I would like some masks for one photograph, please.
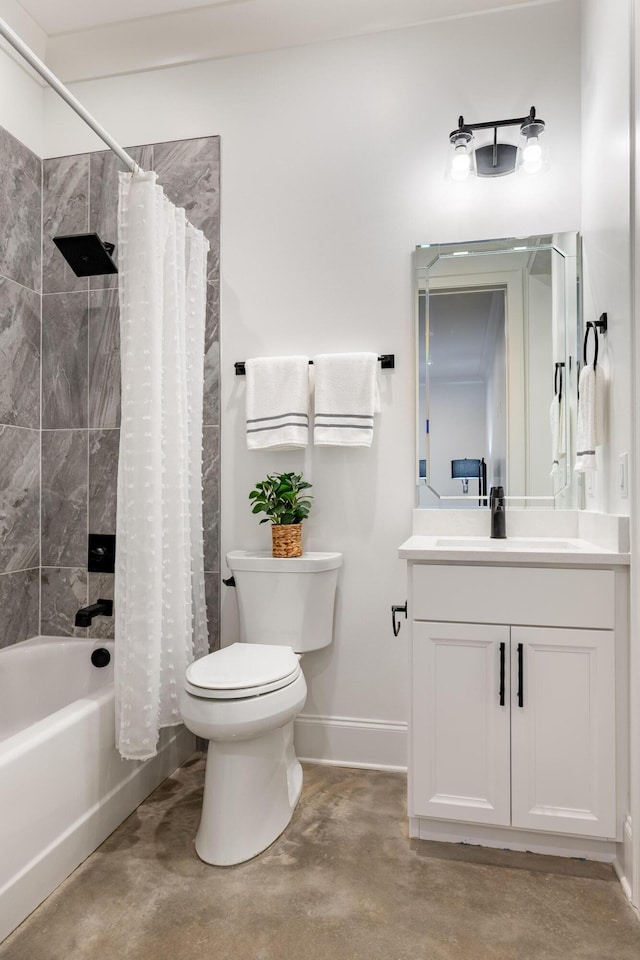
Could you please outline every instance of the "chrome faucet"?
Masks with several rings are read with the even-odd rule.
[[[497,539],[506,539],[506,522],[505,501],[504,488],[501,486],[491,487],[489,501],[490,505],[491,521],[491,530],[490,537]]]

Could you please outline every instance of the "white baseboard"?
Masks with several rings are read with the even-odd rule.
[[[633,861],[632,838],[632,824],[630,815],[626,816],[623,828],[623,839],[622,844],[618,844],[618,853],[613,863],[614,868],[627,899],[632,903],[633,887],[633,882],[632,869]]]
[[[426,818],[415,817],[409,819],[409,836],[416,839],[458,843],[571,858],[582,858],[601,862],[614,863],[616,852],[615,841],[600,840],[562,835],[553,835],[540,832],[498,827],[482,824],[468,825],[460,822],[431,820]]]
[[[295,736],[296,754],[300,760],[322,764],[403,772],[407,771],[407,724],[403,722],[300,714],[295,721]]]
[[[127,777],[120,782],[114,790],[102,799],[23,870],[11,883],[0,890],[0,943],[127,818],[159,784],[187,759],[193,751],[194,737],[182,726],[172,728],[163,747],[154,758],[136,766]]]

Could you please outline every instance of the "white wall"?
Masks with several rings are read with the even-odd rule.
[[[486,396],[487,452],[487,490],[490,494],[492,486],[502,486],[508,496],[512,487],[506,466],[513,472],[514,461],[518,458],[514,455],[507,466],[508,433],[507,410],[508,399],[507,392],[507,324],[512,324],[514,319],[507,310],[505,315],[505,300],[500,305],[501,322],[494,324],[495,337],[493,351],[493,363],[487,382]]]
[[[621,871],[626,878],[634,905],[640,912],[640,788],[640,673],[640,569],[637,546],[640,541],[640,439],[640,417],[635,413],[632,417],[633,455],[630,459],[631,475],[631,530],[632,560],[630,574],[630,648],[629,652],[630,708],[629,750],[630,760],[630,816],[625,833],[626,843],[623,847]],[[640,181],[640,124],[638,120],[640,105],[640,0],[633,0],[631,18],[632,56],[632,110],[630,119],[632,164],[632,247],[633,268],[632,379],[632,410],[638,412],[640,401],[640,339],[639,332],[640,246],[636,239],[640,230],[640,219],[638,207],[637,192]]]
[[[553,393],[553,332],[550,318],[554,318],[550,275],[527,277],[527,294],[526,345],[525,356],[527,391],[527,452],[527,490],[538,496],[549,496],[553,491],[553,482],[550,477],[552,462],[552,448],[550,440],[549,411]],[[563,461],[562,471],[566,465]],[[554,256],[554,260],[561,258]]]
[[[640,460],[637,406],[639,365],[637,299],[634,313],[632,273],[634,252],[637,288],[637,199],[638,157],[636,117],[638,90],[638,4],[636,0],[583,0],[582,28],[583,216],[585,274],[585,319],[594,319],[603,311],[608,312],[609,332],[601,341],[610,384],[608,401],[609,425],[608,442],[597,456],[599,469],[592,494],[587,496],[588,507],[632,514],[631,601],[631,629],[628,674],[630,678],[630,773],[631,791],[626,843],[619,845],[619,868],[626,891],[640,910],[640,711],[640,618],[638,598],[638,519],[639,493],[637,470]],[[628,450],[630,465],[636,469],[631,478],[632,498],[622,498],[616,482],[618,454]]]
[[[0,125],[41,157],[43,150],[44,97],[42,83],[36,79],[36,75],[6,41],[0,39]],[[46,38],[44,33],[24,10],[16,0],[0,0],[0,16],[39,57],[44,58],[46,49]]]
[[[580,223],[580,87],[578,2],[564,1],[371,36],[74,85],[75,94],[124,145],[220,133],[222,140],[222,284],[221,288],[222,548],[268,546],[268,530],[250,515],[247,496],[253,482],[272,469],[303,469],[314,485],[315,504],[305,535],[305,549],[338,549],[344,553],[334,646],[305,660],[309,691],[306,714],[396,722],[406,720],[406,629],[395,641],[390,630],[390,605],[405,600],[405,564],[396,558],[397,546],[409,535],[414,497],[414,332],[411,255],[416,243],[577,230]],[[310,449],[307,454],[247,453],[243,436],[244,381],[233,376],[233,362],[253,355],[369,349],[396,355],[396,370],[381,373],[382,410],[372,450]],[[512,178],[456,184],[443,181],[447,139],[461,112],[469,122],[526,114],[533,103],[547,123],[554,156],[551,172],[539,180]],[[62,106],[47,97],[47,156],[96,148],[100,145]],[[376,726],[364,724],[352,760],[374,761]],[[233,596],[223,597],[224,639],[234,639]],[[397,736],[388,761],[404,762],[404,738]]]
[[[487,456],[486,438],[487,434],[487,414],[486,385],[484,381],[457,382],[450,380],[432,379],[429,391],[430,460],[430,485],[442,496],[462,496],[462,480],[451,478],[451,460],[460,458],[479,459]],[[455,503],[455,508],[478,507],[479,480],[470,480],[468,500]]]
[[[630,501],[621,497],[615,480],[618,454],[631,451],[631,237],[630,214],[630,0],[582,0],[582,220],[584,267],[584,320],[595,319],[603,312],[608,313],[609,333],[600,339],[600,356],[609,381],[608,422],[607,442],[598,452],[598,469],[590,493],[588,481],[586,502],[589,509],[628,514]]]

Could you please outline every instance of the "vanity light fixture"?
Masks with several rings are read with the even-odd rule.
[[[549,163],[548,150],[544,139],[545,122],[536,117],[536,107],[532,106],[528,115],[523,117],[470,124],[465,123],[463,116],[459,117],[458,128],[449,135],[451,148],[448,166],[448,175],[454,181],[464,181],[471,175],[482,177],[492,177],[503,176],[520,170],[524,173],[531,174],[539,173],[548,168]],[[517,147],[512,143],[498,143],[498,127],[520,126],[520,139]],[[493,130],[493,143],[475,146],[474,131]]]
[[[451,461],[451,475],[452,479],[460,479],[462,482],[462,490],[463,494],[468,494],[469,488],[469,479],[474,478],[479,480],[481,473],[481,459],[461,458],[463,459],[455,459]]]

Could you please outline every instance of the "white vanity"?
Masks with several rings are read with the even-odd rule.
[[[498,542],[482,535],[488,517],[463,511],[417,511],[413,535],[399,548],[399,556],[407,560],[411,701],[409,725],[409,812],[411,836],[609,860],[614,859],[616,842],[622,842],[627,802],[627,741],[628,548],[625,519],[569,512],[512,511],[506,521],[517,535]]]

